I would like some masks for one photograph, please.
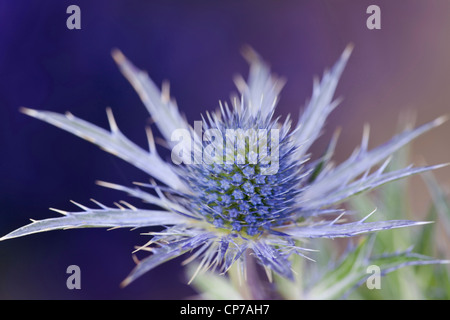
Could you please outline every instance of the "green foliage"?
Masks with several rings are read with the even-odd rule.
[[[450,207],[442,187],[438,185],[432,173],[428,172],[422,175],[426,183],[431,196],[433,200],[424,220],[435,222],[418,228],[407,228],[396,230],[398,232],[380,232],[374,244],[373,253],[392,260],[386,270],[388,274],[383,278],[381,290],[370,290],[365,286],[361,286],[350,295],[351,298],[360,299],[450,299],[450,269],[447,260],[436,260],[440,259],[448,259],[448,255],[441,244],[449,241],[450,219]],[[410,207],[407,181],[403,180],[388,184],[373,194],[359,196],[350,202],[351,206],[358,211],[362,212],[376,207],[387,216],[392,218],[409,216],[412,211]],[[408,164],[408,148],[403,148],[391,164],[391,170]],[[401,254],[387,255],[386,252],[396,252],[400,250],[406,250]],[[373,264],[380,264],[388,260],[381,261],[376,259]]]

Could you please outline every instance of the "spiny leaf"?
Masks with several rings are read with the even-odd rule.
[[[302,200],[307,201],[318,200],[334,190],[338,189],[344,184],[351,181],[371,168],[378,163],[389,157],[394,152],[420,135],[444,123],[448,119],[445,117],[440,117],[433,121],[417,128],[413,130],[407,130],[391,139],[390,141],[368,152],[364,147],[358,152],[356,152],[348,159],[334,169],[316,179],[312,185],[302,194]]]
[[[322,207],[331,205],[345,200],[353,196],[368,190],[372,190],[382,185],[417,174],[432,170],[438,169],[446,166],[449,164],[441,164],[441,165],[413,168],[407,168],[382,174],[378,172],[349,184],[334,191],[333,191],[324,197],[316,200],[308,202],[308,207]]]
[[[35,220],[30,224],[23,226],[0,238],[0,241],[42,232],[61,229],[95,227],[129,227],[133,228],[160,225],[170,225],[186,223],[187,219],[183,216],[167,211],[138,210],[107,208],[108,209],[89,209],[89,211],[68,213],[62,217],[39,220]]]
[[[388,221],[369,222],[365,223],[357,222],[341,224],[330,224],[330,223],[313,226],[292,227],[280,228],[281,231],[295,238],[301,239],[302,238],[327,238],[350,237],[360,234],[389,229],[414,226],[426,224],[431,222],[418,222],[406,220],[390,220]]]
[[[203,245],[212,238],[215,237],[209,233],[201,233],[190,238],[173,243],[168,244],[159,248],[155,248],[151,251],[154,252],[148,257],[139,262],[136,266],[127,277],[126,279],[121,282],[121,287],[125,287],[138,278],[147,272],[160,265],[170,260],[182,255],[187,252],[193,250],[202,245]]]
[[[148,152],[136,145],[127,138],[118,130],[117,126],[113,120],[111,111],[108,113],[111,127],[111,132],[76,117],[69,113],[64,115],[48,111],[40,111],[27,108],[21,108],[22,112],[35,118],[42,120],[58,127],[97,145],[106,151],[128,162],[169,186],[177,190],[185,190],[185,185],[174,172],[170,165],[161,159],[155,150]]]

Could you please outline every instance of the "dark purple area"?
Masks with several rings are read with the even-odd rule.
[[[329,137],[338,123],[344,127],[347,143],[341,151],[348,153],[359,141],[363,123],[390,109],[383,101],[390,101],[396,107],[391,88],[397,84],[405,104],[419,101],[405,94],[423,86],[411,71],[414,67],[425,79],[433,77],[427,70],[439,73],[439,68],[432,69],[430,53],[439,48],[441,23],[448,14],[448,5],[441,2],[409,1],[409,8],[382,0],[383,30],[369,31],[366,27],[366,9],[370,1],[230,1],[10,1],[0,0],[0,236],[27,223],[29,218],[39,219],[58,216],[47,207],[76,211],[69,199],[88,205],[91,197],[108,205],[121,199],[146,207],[123,194],[94,185],[96,179],[127,185],[134,181],[148,181],[145,174],[87,142],[19,112],[20,106],[63,112],[68,111],[99,126],[107,127],[105,108],[111,107],[121,130],[132,140],[145,147],[145,125],[149,123],[147,112],[129,83],[123,78],[110,55],[112,48],[118,48],[137,66],[146,70],[158,86],[165,79],[170,80],[172,94],[190,123],[200,119],[199,113],[216,108],[219,100],[227,100],[234,89],[232,78],[237,72],[247,76],[247,67],[238,50],[248,43],[270,63],[274,71],[288,79],[276,114],[285,116],[290,112],[296,119],[312,88],[312,78],[333,64],[348,43],[354,43],[356,49],[337,92],[345,97],[345,103],[330,118],[325,137]],[[0,243],[0,299],[180,299],[189,297],[195,293],[188,285],[178,259],[153,270],[125,289],[120,289],[119,284],[134,266],[131,255],[134,246],[143,244],[149,239],[137,231],[89,229],[51,232]],[[66,267],[72,264],[80,266],[82,274],[82,290],[66,289]],[[81,30],[68,30],[66,7],[76,3],[81,9]],[[320,139],[312,151],[321,152],[326,145],[326,139]],[[397,117],[396,113],[387,120],[393,126]],[[441,113],[432,111],[426,122]],[[390,129],[381,136],[385,139],[393,133]],[[433,22],[430,16],[436,12],[441,13]],[[372,105],[361,104],[366,96]],[[373,105],[378,108],[376,113],[370,110]],[[162,156],[170,155],[161,148]],[[425,49],[418,41],[426,41]],[[448,31],[441,35],[448,40]]]

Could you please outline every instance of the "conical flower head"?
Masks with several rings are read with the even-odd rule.
[[[228,110],[221,115],[223,120],[216,119],[210,124],[205,123],[206,131],[202,134],[208,142],[198,144],[194,150],[202,150],[203,159],[194,164],[183,166],[184,176],[187,184],[192,191],[191,211],[200,212],[207,221],[217,227],[236,232],[242,235],[253,237],[281,224],[292,215],[295,207],[295,198],[301,190],[301,162],[295,161],[291,157],[294,147],[286,130],[278,128],[275,122],[270,122],[265,119],[252,118],[243,119]]]
[[[149,233],[151,240],[139,249],[152,251],[151,255],[140,262],[122,284],[126,285],[146,272],[167,261],[187,253],[192,253],[186,261],[200,260],[197,272],[212,268],[224,273],[236,262],[245,275],[246,251],[252,251],[259,262],[269,274],[273,271],[287,278],[293,278],[289,257],[295,253],[305,257],[309,250],[298,245],[305,238],[324,238],[347,237],[369,232],[416,225],[424,223],[405,220],[366,222],[367,217],[359,221],[343,223],[341,219],[345,212],[338,204],[354,195],[391,181],[442,166],[410,167],[392,172],[384,172],[391,154],[421,134],[441,124],[445,119],[439,118],[414,130],[407,130],[377,148],[368,151],[368,129],[364,134],[361,145],[347,160],[335,166],[331,161],[338,135],[333,137],[326,152],[316,160],[310,161],[309,149],[322,131],[327,116],[340,103],[333,98],[338,82],[352,50],[349,45],[331,70],[324,73],[322,80],[314,83],[312,96],[294,127],[289,117],[283,121],[273,117],[283,83],[281,79],[271,74],[269,68],[255,52],[247,48],[245,56],[250,64],[249,79],[235,78],[239,93],[213,113],[209,113],[190,127],[171,98],[168,85],[164,84],[161,91],[149,78],[147,74],[137,69],[118,50],[112,53],[121,70],[136,90],[171,150],[171,161],[165,161],[158,155],[151,130],[147,129],[149,150],[144,150],[126,138],[120,131],[109,108],[107,114],[110,125],[109,131],[86,122],[69,113],[65,115],[23,108],[24,113],[50,123],[92,142],[144,171],[159,182],[139,183],[133,188],[105,182],[98,182],[103,186],[121,190],[148,203],[158,206],[159,210],[139,209],[122,200],[114,209],[95,201],[96,209],[75,203],[83,211],[77,212],[54,211],[62,213],[64,217],[39,220],[16,230],[0,239],[4,240],[39,232],[58,229],[86,227],[133,227],[165,226],[163,231]],[[336,214],[333,220],[319,219],[325,215]]]

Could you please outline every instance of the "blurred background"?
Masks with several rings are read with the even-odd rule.
[[[144,126],[149,123],[148,114],[133,89],[117,69],[109,52],[117,47],[139,67],[146,70],[157,85],[167,79],[171,84],[171,92],[189,121],[200,120],[200,113],[216,108],[219,100],[227,100],[234,89],[232,78],[236,73],[247,76],[247,65],[239,53],[243,45],[251,45],[272,67],[273,71],[287,79],[276,114],[285,117],[289,112],[296,120],[312,90],[312,80],[335,62],[348,43],[356,46],[336,93],[344,98],[343,103],[330,115],[324,135],[312,146],[314,155],[322,152],[336,127],[343,127],[335,159],[343,161],[360,141],[364,122],[371,125],[371,148],[385,142],[395,133],[401,114],[415,114],[417,126],[450,112],[450,2],[441,0],[379,1],[346,0],[340,1],[196,1],[61,1],[0,1],[0,236],[29,222],[28,218],[39,219],[57,216],[49,207],[76,211],[69,199],[88,205],[91,197],[106,204],[123,199],[137,205],[136,201],[118,192],[97,186],[95,179],[128,185],[133,181],[148,181],[146,175],[121,160],[70,134],[20,113],[19,106],[63,112],[70,110],[74,115],[107,128],[105,108],[111,107],[123,132],[141,146],[146,147]],[[182,299],[196,294],[188,285],[179,259],[153,270],[126,288],[120,289],[119,284],[134,266],[131,253],[135,245],[142,245],[148,240],[140,231],[91,229],[60,231],[29,236],[0,243],[0,299]],[[414,165],[450,162],[450,124],[446,123],[416,140],[412,146]],[[413,199],[411,217],[422,218],[431,199],[419,177],[409,178]],[[381,7],[381,30],[368,30],[366,7],[375,3]],[[81,290],[68,290],[66,268],[73,263],[81,268]],[[67,30],[67,6],[77,4],[81,10],[81,30]],[[450,168],[443,168],[436,172],[440,183],[450,185]],[[160,148],[164,158],[170,154]]]

